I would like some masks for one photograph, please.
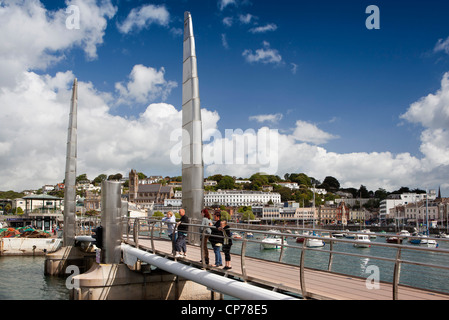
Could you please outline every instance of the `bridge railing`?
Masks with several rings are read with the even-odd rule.
[[[338,234],[342,231],[293,227],[294,226],[280,226],[250,225],[230,222],[231,231],[241,236],[232,238],[234,244],[241,242],[238,253],[241,257],[242,280],[247,281],[249,277],[247,273],[247,259],[250,255],[248,245],[253,243],[262,245],[266,243],[260,238],[273,237],[279,237],[280,239],[277,262],[283,262],[287,248],[292,248],[300,251],[300,255],[297,260],[299,267],[299,279],[300,287],[298,291],[303,297],[307,297],[307,290],[305,273],[307,252],[314,251],[328,254],[327,271],[332,272],[335,261],[334,257],[338,255],[381,260],[393,263],[392,290],[392,299],[398,299],[398,290],[401,273],[401,266],[405,264],[419,266],[427,268],[435,268],[449,271],[449,266],[440,264],[404,259],[403,255],[404,251],[409,250],[420,252],[431,252],[443,254],[449,258],[449,250],[439,247],[425,247],[395,243],[369,242],[369,246],[376,246],[390,249],[389,256],[377,256],[338,250],[337,244],[360,244],[359,240],[344,238],[334,238],[331,234]],[[169,223],[157,219],[145,218],[125,218],[123,240],[134,242],[135,246],[139,248],[139,239],[150,239],[152,252],[157,252],[155,239],[168,239],[165,234]],[[188,234],[200,237],[204,242],[205,228],[202,233],[199,232],[200,224],[190,223]],[[307,244],[313,239],[323,240],[330,245],[321,248],[311,247]],[[428,237],[427,239],[443,242],[449,239]],[[201,244],[202,265],[206,268],[203,249]],[[345,233],[354,235],[361,234],[368,235],[364,232],[353,232],[345,231]],[[393,235],[400,239],[417,237],[409,236]],[[321,237],[321,233],[330,234],[329,238]],[[302,243],[297,243],[296,239],[302,239]],[[393,236],[376,234],[376,236]],[[176,231],[176,225],[174,225],[174,234]],[[253,234],[252,239],[247,236]],[[292,245],[289,239],[294,240]],[[173,249],[175,241],[173,236]]]

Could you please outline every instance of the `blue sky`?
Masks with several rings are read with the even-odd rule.
[[[374,190],[380,187],[390,190],[402,186],[449,189],[449,183],[446,168],[449,164],[449,146],[442,142],[448,136],[449,102],[443,82],[449,69],[449,3],[442,1],[273,1],[226,0],[144,1],[102,0],[42,1],[0,2],[0,11],[19,18],[4,23],[2,32],[17,33],[33,30],[43,39],[41,45],[20,43],[13,35],[8,38],[8,49],[0,53],[11,74],[35,75],[45,90],[55,94],[61,117],[62,142],[67,121],[63,116],[71,81],[76,76],[81,83],[80,93],[86,92],[79,108],[92,108],[94,100],[106,123],[122,125],[125,138],[134,136],[126,130],[139,122],[144,137],[143,115],[165,110],[174,116],[163,121],[174,121],[180,117],[182,91],[182,32],[184,11],[191,11],[197,50],[201,105],[207,112],[208,125],[222,132],[226,129],[259,130],[262,126],[279,130],[280,145],[278,176],[288,172],[304,172],[322,181],[326,175],[335,176],[342,185],[358,187],[363,184]],[[97,149],[80,146],[79,170],[90,174],[119,171],[126,173],[133,168],[151,175],[180,175],[180,167],[160,165],[144,157],[168,155],[147,147],[145,153],[125,156],[126,148],[114,146],[100,154],[98,150],[111,143],[97,138]],[[70,4],[80,8],[80,29],[56,32],[69,14],[65,11]],[[380,11],[380,29],[367,30],[365,22],[370,15],[364,12],[369,5],[376,5]],[[204,175],[219,173],[249,176],[253,169],[209,166]],[[36,184],[52,183],[63,174],[63,168],[33,178]],[[21,82],[5,76],[0,86],[14,90]],[[3,188],[23,187],[25,182],[13,183],[20,178],[8,179]],[[113,164],[113,148],[121,160]],[[14,101],[3,92],[3,103]],[[90,136],[101,134],[90,127]],[[32,12],[26,17],[19,12]],[[433,94],[437,102],[427,98]],[[63,161],[59,156],[55,163]]]

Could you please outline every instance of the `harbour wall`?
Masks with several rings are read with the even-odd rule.
[[[30,256],[39,255],[43,256],[47,254],[55,251],[59,249],[62,243],[62,239],[58,238],[0,238],[0,256],[17,255],[25,255]]]

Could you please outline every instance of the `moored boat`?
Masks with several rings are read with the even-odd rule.
[[[261,247],[263,249],[280,249],[282,246],[282,237],[279,236],[275,234],[270,234],[272,235],[269,235],[262,240]],[[275,233],[279,233],[279,231],[277,230],[270,230],[270,232]],[[284,240],[284,244],[286,244],[285,238]]]
[[[374,238],[373,239],[377,238],[376,234],[372,232],[368,229],[364,229],[363,231],[362,229],[362,232],[368,234],[370,238]]]
[[[359,234],[355,235],[355,240],[354,247],[363,248],[368,248],[371,246],[371,242],[368,235],[364,234]]]
[[[394,236],[390,237],[387,237],[386,240],[387,243],[392,243],[399,244],[397,243],[401,244],[403,241],[403,239],[399,237],[395,237]]]

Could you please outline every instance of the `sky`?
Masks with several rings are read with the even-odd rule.
[[[447,1],[413,1],[349,0],[345,1],[229,0],[167,0],[163,1],[115,0],[0,0],[0,190],[23,191],[61,182],[64,178],[68,120],[73,79],[78,78],[78,175],[85,173],[91,180],[100,174],[128,174],[131,168],[148,175],[181,176],[178,135],[182,120],[182,65],[184,12],[189,11],[192,15],[197,55],[205,158],[205,175],[222,174],[245,178],[257,172],[280,175],[302,172],[322,182],[326,176],[334,176],[343,187],[395,190],[403,186],[426,189],[441,189],[443,196],[449,196],[449,25]],[[249,142],[241,154],[233,147],[244,139]]]

